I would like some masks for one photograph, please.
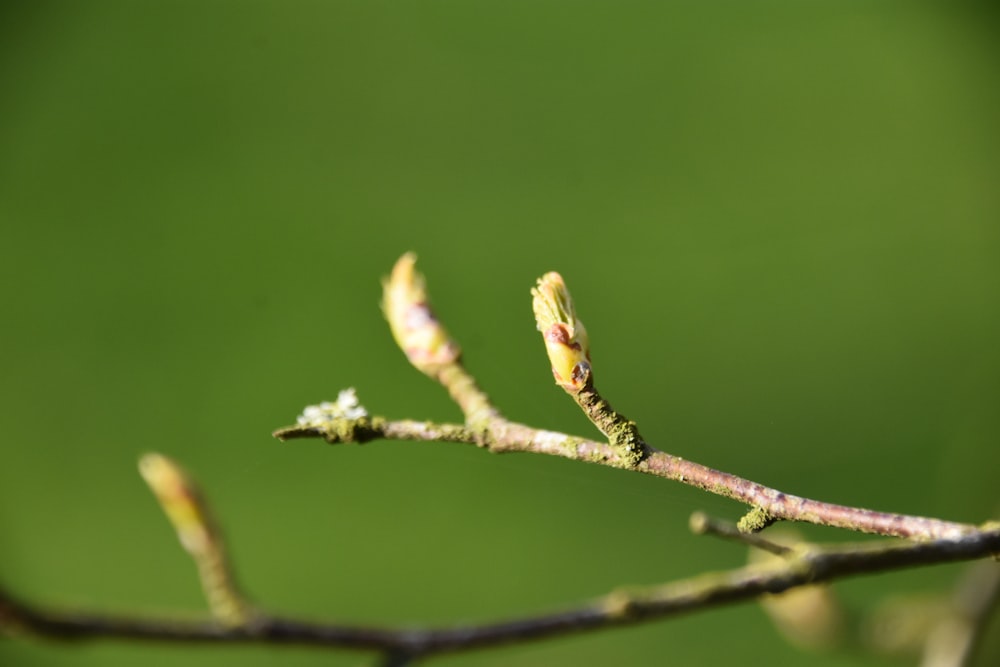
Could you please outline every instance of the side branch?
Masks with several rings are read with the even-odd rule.
[[[238,586],[221,532],[197,485],[175,462],[160,454],[150,453],[140,458],[139,469],[177,533],[182,545],[195,562],[206,598],[216,619],[228,626],[239,626],[251,622],[256,612]]]

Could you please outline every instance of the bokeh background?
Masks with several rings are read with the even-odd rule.
[[[353,385],[370,411],[387,416],[455,420],[460,416],[441,390],[407,366],[381,319],[378,282],[401,252],[417,250],[439,313],[463,345],[468,365],[508,416],[534,425],[587,435],[591,427],[553,383],[531,315],[528,288],[547,269],[565,274],[592,336],[597,377],[603,392],[661,448],[786,490],[827,500],[975,522],[998,515],[1000,454],[1000,90],[996,15],[989,3],[839,2],[307,2],[190,0],[169,2],[4,3],[0,12],[0,429],[0,581],[25,598],[72,607],[193,614],[204,608],[193,569],[135,469],[137,456],[153,449],[178,459],[202,481],[227,531],[240,574],[255,598],[277,611],[356,622],[420,625],[490,620],[566,607],[624,584],[652,584],[744,562],[741,547],[687,534],[686,517],[696,509],[735,520],[741,506],[660,480],[545,457],[490,455],[467,446],[385,443],[338,449],[307,440],[281,445],[268,435],[310,405]],[[771,664],[874,665],[894,660],[857,649],[812,657],[784,643],[754,604],[639,627],[441,659],[441,665]],[[0,643],[0,663],[14,665],[359,665],[367,656],[296,649],[213,648],[105,643],[71,646],[9,639]],[[836,589],[851,610],[868,611],[889,595],[946,593],[964,569],[956,565],[844,582]],[[805,530],[812,540],[844,539],[837,531]]]

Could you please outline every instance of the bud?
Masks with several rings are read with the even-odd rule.
[[[239,591],[226,558],[223,540],[200,493],[192,479],[174,461],[155,453],[150,453],[140,459],[139,470],[175,529],[182,545],[195,562],[208,603],[217,619],[230,626],[239,626],[252,619],[255,612]]]
[[[542,333],[556,383],[571,393],[578,392],[592,382],[590,360],[589,340],[582,322],[577,318],[571,297],[561,275],[555,272],[550,272],[538,279],[536,287],[532,288],[533,308],[538,330]]]
[[[141,457],[139,464],[140,473],[156,497],[165,513],[177,532],[183,547],[194,556],[209,550],[215,540],[212,522],[200,497],[200,493],[193,482],[177,464],[166,457],[154,452]]]
[[[394,338],[413,366],[425,374],[435,377],[442,366],[457,362],[460,356],[460,349],[437,319],[429,306],[423,276],[414,269],[416,258],[415,253],[406,253],[397,261],[389,278],[383,281],[383,311],[389,323]]]

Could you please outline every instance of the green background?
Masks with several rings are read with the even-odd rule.
[[[0,581],[24,597],[68,607],[197,613],[204,607],[193,569],[135,470],[137,456],[153,449],[178,459],[202,481],[227,531],[240,573],[254,597],[272,610],[347,621],[413,625],[482,621],[558,609],[627,584],[652,584],[742,563],[743,548],[687,533],[686,518],[695,509],[735,520],[742,507],[673,483],[542,456],[492,456],[468,446],[385,443],[334,449],[309,440],[280,445],[268,433],[351,385],[371,412],[394,417],[459,419],[443,392],[407,365],[381,320],[379,280],[403,251],[417,250],[439,313],[465,350],[466,363],[509,417],[542,427],[592,435],[588,422],[553,383],[531,315],[528,289],[543,271],[562,271],[591,334],[598,385],[651,442],[673,453],[819,499],[974,522],[997,516],[1000,449],[1000,92],[996,14],[986,4],[889,2],[303,2],[3,3],[0,13]],[[856,650],[812,658],[783,642],[753,604],[638,627],[440,659],[441,665],[769,664],[870,665],[887,659]],[[367,656],[300,649],[215,648],[99,643],[77,646],[0,641],[0,661],[14,665],[359,665]],[[954,565],[845,582],[836,589],[855,611],[906,591],[946,592],[963,569]],[[851,536],[818,528],[804,532],[818,541]]]

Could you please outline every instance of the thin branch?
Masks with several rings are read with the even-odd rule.
[[[768,540],[754,533],[748,533],[740,530],[736,525],[710,517],[702,512],[694,512],[689,519],[689,527],[695,534],[704,535],[711,535],[738,542],[767,552],[779,556],[783,556],[794,551],[791,547]]]
[[[195,563],[209,607],[220,622],[230,626],[241,626],[252,621],[256,612],[238,585],[234,571],[227,555],[227,549],[220,529],[207,502],[196,484],[178,464],[161,454],[151,453],[140,458],[139,470],[177,532],[180,542]]]
[[[1000,552],[1000,527],[957,538],[918,543],[867,543],[825,547],[805,546],[783,559],[722,572],[709,573],[640,591],[620,590],[570,610],[487,624],[425,629],[397,629],[321,623],[261,613],[247,626],[231,627],[216,621],[189,621],[159,618],[144,618],[47,609],[19,601],[0,587],[0,628],[9,627],[57,640],[114,639],[197,642],[223,644],[290,644],[373,650],[416,657],[556,637],[587,631],[636,624],[752,599],[766,593],[779,593],[798,586],[910,567],[981,558]]]
[[[651,450],[640,435],[636,424],[614,410],[611,405],[595,388],[588,333],[576,312],[573,300],[561,275],[555,272],[549,272],[540,278],[531,292],[533,309],[538,329],[542,334],[556,384],[565,390],[599,431],[607,437],[610,444],[617,449],[622,460],[627,466],[635,466],[650,454]]]
[[[380,417],[366,418],[366,428],[359,434],[344,420],[319,421],[279,429],[273,435],[280,440],[303,438],[322,438],[331,444],[393,440],[424,442],[455,442],[476,445],[495,453],[520,452],[551,455],[640,472],[675,481],[760,508],[775,519],[798,521],[888,536],[927,539],[952,538],[975,533],[977,526],[931,518],[890,513],[845,506],[808,499],[779,491],[746,479],[687,460],[650,447],[645,459],[633,467],[620,448],[613,445],[556,432],[538,429],[497,417],[490,419],[485,430],[480,431],[464,425],[431,423],[408,420],[390,421]]]

